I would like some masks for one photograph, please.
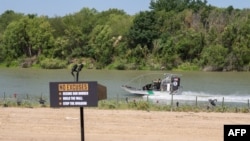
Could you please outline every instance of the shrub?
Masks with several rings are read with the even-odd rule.
[[[41,68],[48,69],[62,69],[67,67],[67,61],[63,61],[58,59],[47,58],[43,60],[40,62],[40,64]]]
[[[179,68],[176,70],[189,71],[198,71],[199,69],[199,67],[197,65],[196,65],[188,62],[184,63],[177,67]]]
[[[144,101],[139,101],[137,104],[137,109],[140,110],[149,110],[150,107],[148,102]]]

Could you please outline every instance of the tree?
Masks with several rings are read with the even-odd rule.
[[[9,24],[3,36],[3,47],[5,51],[6,56],[12,59],[16,59],[23,56],[25,57],[29,57],[38,56],[43,53],[47,56],[49,56],[49,51],[48,51],[53,45],[53,38],[52,34],[53,30],[51,29],[50,25],[46,19],[42,17],[38,18],[36,17],[32,19],[28,18],[29,17],[25,17]]]
[[[3,33],[9,24],[14,21],[18,20],[24,16],[23,14],[15,13],[15,12],[11,10],[8,10],[4,12],[0,17],[0,33]]]
[[[63,60],[68,59],[67,57],[68,57],[71,52],[70,53],[68,49],[69,43],[69,42],[65,36],[61,36],[63,37],[59,37],[55,39],[55,42],[54,47],[52,51],[52,54],[53,58],[59,58]]]
[[[216,70],[219,71],[223,70],[224,66],[225,68],[226,62],[225,58],[227,57],[228,53],[227,54],[228,50],[229,49],[222,47],[224,46],[218,45],[211,45],[211,46],[204,48],[201,55],[201,60],[200,60],[203,67],[210,66],[212,67],[212,70]]]
[[[91,52],[93,58],[99,63],[99,65],[98,67],[102,68],[107,65],[111,63],[113,57],[113,53],[114,49],[112,44],[113,42],[112,38],[110,35],[112,31],[110,27],[106,25],[97,25],[93,30],[93,31],[90,36],[91,37],[90,40],[89,44],[91,48],[90,50],[90,54]]]
[[[249,39],[250,35],[250,15],[249,18],[246,20],[241,22],[241,24],[237,26],[238,28],[237,32],[237,36],[235,38],[233,43],[232,44],[232,53],[234,57],[234,64],[233,64],[236,70],[243,70],[244,66],[248,66],[249,69],[250,61],[250,43]]]
[[[182,34],[178,34],[181,36],[179,38],[178,36],[178,41],[176,45],[177,51],[178,49],[178,54],[180,54],[180,56],[183,61],[187,61],[191,62],[195,59],[197,59],[199,58],[202,51],[205,45],[205,38],[203,34],[204,33],[197,33],[196,31],[192,30],[188,30]]]
[[[188,4],[190,0],[151,0],[150,5],[150,9],[157,11],[165,10],[167,12],[174,11],[179,12],[185,9],[186,5]]]
[[[201,1],[203,0],[151,0],[149,8],[155,11],[161,11],[163,10],[167,12],[173,11],[178,12],[180,12],[184,10],[189,8],[195,11],[196,12],[200,10],[201,8],[206,7],[207,1],[208,0]]]
[[[80,57],[89,57],[89,47],[88,42],[90,37],[89,37],[92,31],[96,24],[96,19],[97,11],[94,9],[83,8],[80,12],[78,12],[73,15],[68,15],[64,17],[63,18],[63,23],[65,24],[65,28],[64,32],[65,36],[63,36],[63,39],[67,40],[67,46],[68,46],[65,51],[65,52],[69,53],[67,55],[71,57],[79,58]]]
[[[38,18],[31,19],[30,18],[29,23],[27,26],[27,30],[26,30],[28,38],[29,38],[28,42],[29,50],[29,57],[36,56],[38,56],[43,53],[43,55],[47,56],[48,57],[52,57],[52,55],[50,52],[50,51],[54,45],[54,39],[53,34],[54,30],[52,29],[50,24],[45,17],[40,17]]]
[[[48,20],[50,24],[52,29],[54,29],[53,35],[55,38],[63,36],[65,36],[65,32],[64,32],[66,28],[66,24],[63,22],[63,18],[61,17],[52,17],[54,18],[49,18]]]
[[[111,30],[110,37],[112,37],[112,41],[113,41],[112,45],[114,49],[114,54],[112,54],[118,58],[122,58],[126,56],[127,46],[127,40],[126,36],[128,33],[129,29],[131,26],[134,18],[126,14],[122,11],[114,9],[110,9],[110,10],[103,12],[98,15],[98,17],[102,17],[99,20],[98,25],[105,25],[109,26]]]
[[[231,52],[232,50],[232,46],[234,42],[234,40],[235,40],[237,36],[237,31],[238,33],[236,25],[227,25],[229,26],[225,27],[225,29],[223,33],[222,34],[222,45],[230,50],[227,51]]]
[[[177,67],[180,63],[181,65],[182,61],[178,53],[178,49],[177,49],[175,44],[176,38],[177,37],[174,37],[169,34],[164,34],[166,35],[162,36],[159,45],[160,47],[159,52],[161,60],[160,63],[161,61],[162,66],[165,66],[166,68],[171,70],[172,68]]]
[[[157,38],[158,38],[159,34],[158,30],[156,28],[156,19],[155,14],[156,13],[147,11],[145,12],[140,12],[135,18],[132,26],[129,30],[128,37],[129,42],[131,46],[132,47],[136,47],[138,44],[143,47],[144,46],[145,46],[150,50],[152,50],[153,46],[153,40]]]
[[[228,25],[222,35],[222,43],[224,47],[228,48],[228,52],[227,63],[229,70],[243,70],[243,68],[245,65],[249,65],[250,57],[249,59],[250,47],[250,43],[248,40],[248,39],[250,35],[250,25],[249,27],[250,21],[249,19],[245,21],[242,21],[240,25],[236,24]]]

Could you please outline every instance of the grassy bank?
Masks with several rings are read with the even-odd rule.
[[[98,102],[98,107],[94,107],[100,109],[106,109],[115,110],[113,109],[120,110],[134,110],[155,111],[163,111],[170,112],[168,111],[181,112],[221,112],[242,113],[250,113],[250,108],[247,104],[239,106],[225,105],[227,104],[223,105],[214,106],[206,104],[198,104],[200,105],[194,104],[186,104],[184,103],[180,105],[174,104],[166,104],[154,103],[149,101],[141,100],[134,100],[130,101],[124,100],[126,101],[110,100],[102,100]],[[0,106],[3,107],[13,107],[28,108],[49,107],[50,107],[49,103],[45,100],[37,99],[30,99],[18,100],[13,98],[11,99],[0,99]]]
[[[183,105],[168,104],[170,105],[164,104],[155,103],[144,101],[131,101],[127,102],[119,101],[106,100],[104,101],[100,101],[98,107],[98,108],[103,109],[118,109],[122,110],[123,109],[140,110],[151,111],[166,111],[185,112],[225,112],[246,113],[250,113],[250,109],[249,106],[245,105],[247,106],[214,106],[203,104],[199,105],[181,104]]]

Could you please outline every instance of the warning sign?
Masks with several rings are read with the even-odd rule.
[[[98,88],[98,85],[96,81],[90,81],[88,82],[50,82],[50,106],[53,107],[89,107],[98,106],[98,96],[97,92]]]

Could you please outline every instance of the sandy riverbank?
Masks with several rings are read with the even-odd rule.
[[[164,141],[168,140],[175,141],[223,141],[223,124],[250,124],[250,114],[238,113],[205,113],[183,112],[166,112],[123,110],[103,110],[92,108],[84,108],[85,137],[85,141]],[[80,131],[80,112],[79,108],[62,108],[58,109],[46,108],[6,108],[0,107],[0,140],[3,141],[79,141],[81,136]]]

